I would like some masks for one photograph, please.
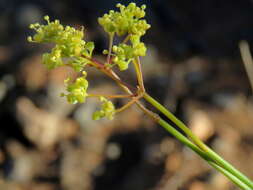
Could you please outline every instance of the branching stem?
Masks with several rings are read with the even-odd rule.
[[[101,97],[102,96],[108,98],[131,98],[135,95],[116,95],[118,94],[114,95],[102,94],[88,94],[88,97]]]
[[[123,43],[127,43],[131,36],[131,34],[128,34],[122,42]]]
[[[133,60],[134,65],[137,77],[138,83],[140,87],[141,92],[143,92],[144,94],[145,90],[144,85],[142,72],[141,69],[140,60],[138,56],[137,58]]]
[[[198,154],[204,159],[213,167],[222,173],[243,190],[253,190],[253,182],[248,178],[236,169],[230,164],[222,158],[216,153],[202,142],[198,137],[193,134],[189,128],[168,110],[145,92],[140,64],[139,60],[135,60],[134,63],[138,81],[140,88],[136,90],[137,96],[129,89],[129,85],[123,82],[117,74],[111,69],[106,68],[100,63],[93,60],[93,66],[94,66],[108,76],[114,80],[124,91],[133,96],[131,101],[122,107],[115,111],[120,112],[124,110],[130,106],[135,103],[142,110],[151,118],[162,126],[172,134],[179,140]],[[189,137],[189,139],[175,129],[157,115],[152,112],[144,107],[139,100],[142,97],[160,111],[167,117]]]
[[[135,103],[136,103],[136,101],[143,97],[143,95],[139,95],[137,96],[132,98],[131,101],[130,101],[126,104],[120,108],[116,110],[116,113],[122,112],[123,111]]]
[[[186,134],[192,141],[197,146],[204,152],[205,152],[208,157],[217,165],[222,168],[228,173],[233,176],[252,189],[253,189],[253,182],[247,177],[239,171],[232,166],[231,164],[226,161],[216,153],[210,148],[201,141],[198,137],[194,135],[188,127],[175,116],[168,110],[153,98],[146,93],[144,93],[144,99],[146,100],[165,115],[166,117],[175,123],[177,127],[178,127],[186,133]]]

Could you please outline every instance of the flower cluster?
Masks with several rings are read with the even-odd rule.
[[[139,56],[145,56],[146,52],[146,48],[144,44],[140,40],[141,36],[145,35],[146,30],[150,28],[150,24],[147,24],[146,20],[142,19],[145,15],[145,4],[139,7],[134,3],[130,3],[127,7],[118,3],[117,6],[120,10],[118,11],[110,11],[109,14],[104,14],[104,16],[99,18],[98,21],[99,23],[109,35],[113,36],[115,34],[119,35],[117,36],[127,35],[128,38],[129,36],[130,44],[125,43],[127,42],[119,43],[118,45],[114,45],[112,49],[114,58],[113,56],[112,62],[117,65],[121,71],[126,70],[129,64],[134,59]],[[105,53],[109,53],[106,50]]]
[[[112,102],[101,96],[100,99],[100,100],[102,103],[101,110],[97,111],[96,110],[93,114],[93,120],[98,120],[104,117],[106,117],[108,119],[112,120],[114,116],[115,112],[115,108]]]
[[[82,76],[78,77],[74,80],[69,78],[64,81],[66,88],[66,92],[61,94],[62,97],[66,97],[70,104],[84,103],[88,97],[98,97],[101,102],[101,109],[94,112],[93,117],[94,121],[104,117],[108,119],[113,119],[115,113],[122,109],[116,110],[112,102],[105,98],[106,97],[112,98],[118,96],[108,95],[104,95],[105,97],[99,95],[89,94],[87,91],[89,84],[86,78],[86,73],[83,68],[88,64],[100,69],[109,69],[105,66],[110,65],[108,60],[112,60],[112,65],[118,65],[120,70],[127,70],[129,63],[130,63],[140,56],[145,56],[146,52],[146,48],[143,42],[140,40],[150,26],[143,18],[145,15],[145,5],[138,7],[135,3],[131,3],[127,6],[118,4],[119,11],[110,11],[109,13],[98,19],[99,24],[103,26],[104,30],[109,33],[111,41],[109,49],[105,51],[105,54],[110,54],[104,67],[92,59],[92,53],[94,49],[94,42],[86,42],[83,40],[84,36],[84,29],[82,28],[79,30],[69,26],[64,27],[64,26],[60,24],[59,20],[51,21],[48,16],[43,17],[48,22],[44,25],[37,23],[30,25],[30,28],[36,31],[35,35],[33,37],[29,36],[27,41],[37,43],[50,43],[55,44],[50,53],[44,53],[42,58],[43,62],[50,70],[64,65],[72,67],[76,72],[82,72]],[[123,42],[113,46],[113,35],[123,36],[127,36]]]
[[[66,86],[66,91],[67,89],[68,94],[66,94],[62,93],[61,96],[66,96],[67,99],[69,103],[73,104],[80,103],[84,103],[88,95],[87,90],[88,86],[88,82],[86,79],[86,72],[82,72],[83,76],[79,77],[75,80],[75,82],[70,83],[71,78],[67,78],[64,82]]]
[[[114,45],[112,49],[112,50],[114,54],[113,62],[118,65],[119,69],[122,71],[127,69],[130,62],[134,59],[139,56],[145,56],[146,52],[146,48],[144,43],[142,42],[140,42],[140,37],[135,35],[131,36],[130,37],[131,45],[126,44],[124,43],[120,43],[118,46]]]
[[[47,21],[47,25],[42,25],[38,23],[32,24],[31,23],[30,28],[35,30],[36,34],[33,37],[29,36],[27,40],[31,42],[44,43],[51,43],[55,44],[55,46],[50,53],[45,53],[43,56],[43,62],[49,69],[53,69],[60,66],[64,66],[63,58],[70,58],[66,64],[70,65],[74,69],[77,71],[81,71],[85,65],[90,62],[88,58],[92,57],[92,52],[94,48],[93,42],[86,43],[83,39],[84,35],[83,28],[80,30],[76,30],[75,28],[67,26],[66,27],[62,26],[58,20],[50,21],[48,16],[43,17]]]
[[[67,99],[69,103],[73,104],[80,103],[84,103],[89,95],[87,92],[88,84],[88,82],[86,78],[87,75],[85,71],[82,72],[83,76],[77,78],[74,82],[70,82],[71,78],[67,78],[64,82],[66,86],[66,90],[68,93],[66,94],[62,93],[61,96],[64,97],[64,95]],[[112,102],[106,99],[105,97],[101,96],[100,95],[99,100],[102,102],[101,109],[93,113],[93,120],[98,120],[104,117],[105,117],[108,119],[112,120],[116,111],[115,112],[115,108]]]
[[[111,34],[115,33],[119,36],[121,36],[127,34],[131,34],[140,36],[144,35],[146,31],[150,26],[146,21],[142,19],[145,15],[145,10],[146,6],[142,4],[141,8],[135,5],[137,4],[133,3],[130,3],[127,7],[119,3],[117,6],[120,10],[119,12],[111,10],[108,14],[104,14],[102,18],[101,16],[98,20],[99,24],[103,27],[106,32]]]
[[[91,59],[94,46],[94,42],[85,42],[83,39],[84,35],[83,28],[80,30],[76,30],[75,28],[67,26],[66,27],[62,26],[58,20],[50,21],[48,15],[43,18],[47,21],[47,25],[42,25],[38,23],[32,24],[31,23],[30,28],[35,30],[36,32],[33,37],[29,36],[28,39],[29,42],[42,43],[51,43],[55,44],[50,53],[44,53],[42,59],[44,64],[50,69],[53,69],[65,65],[72,67],[75,71],[82,71],[85,65],[91,63]],[[69,78],[64,81],[66,88],[66,94],[64,93],[61,94],[62,97],[66,97],[69,103],[73,104],[80,103],[84,103],[89,95],[87,92],[88,84],[86,77],[87,73],[83,70],[82,76],[77,78],[73,81]],[[115,111],[115,109],[111,101],[105,99],[102,97],[99,99],[103,102],[101,110],[94,113],[94,119],[105,117],[112,119]],[[67,58],[66,64],[62,59],[66,59]]]

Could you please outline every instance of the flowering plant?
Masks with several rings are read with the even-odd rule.
[[[84,27],[79,30],[68,26],[65,27],[57,20],[51,22],[48,16],[43,17],[48,22],[44,25],[36,23],[29,26],[37,32],[33,37],[28,37],[28,42],[39,43],[52,43],[54,46],[50,53],[45,53],[42,57],[43,62],[50,70],[62,66],[67,66],[71,67],[80,74],[75,80],[68,78],[64,81],[66,88],[66,93],[61,94],[62,97],[66,97],[68,102],[72,104],[80,103],[84,103],[87,98],[98,98],[101,102],[101,109],[93,112],[93,119],[96,120],[103,118],[113,119],[116,114],[124,110],[133,104],[135,104],[146,114],[152,119],[163,127],[180,141],[190,148],[213,167],[222,173],[242,189],[247,190],[253,189],[253,182],[227,162],[201,141],[198,137],[193,134],[189,128],[168,110],[146,92],[144,85],[141,67],[140,57],[146,54],[146,47],[141,38],[151,26],[144,20],[145,14],[145,5],[138,7],[135,3],[131,3],[127,6],[116,4],[120,11],[111,11],[98,19],[98,23],[103,27],[104,31],[108,34],[109,40],[109,48],[103,51],[106,56],[105,62],[99,62],[93,58],[92,54],[95,46],[93,42],[88,42],[84,41]],[[88,66],[95,68],[114,80],[116,84],[120,86],[125,94],[89,94],[88,89],[89,83],[86,78],[87,74],[84,69]],[[115,66],[121,71],[127,70],[131,63],[134,67],[138,84],[134,89],[120,78],[114,71]],[[144,106],[140,99],[144,99],[151,104],[161,112],[185,133],[183,134],[177,130],[157,115]],[[117,109],[110,100],[108,100],[114,98],[126,98],[130,99],[128,103]],[[113,43],[115,35],[124,39],[118,44]]]

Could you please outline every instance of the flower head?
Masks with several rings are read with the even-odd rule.
[[[72,68],[80,72],[84,66],[89,63],[89,59],[92,55],[93,50],[94,46],[93,42],[86,43],[83,39],[84,35],[83,27],[79,30],[69,26],[63,27],[58,20],[50,21],[49,17],[45,15],[44,19],[48,22],[45,26],[38,23],[32,24],[31,23],[30,28],[35,30],[36,34],[33,37],[29,36],[28,39],[29,42],[42,43],[51,43],[55,44],[55,46],[50,53],[45,53],[43,56],[43,63],[50,69],[52,69],[64,65],[63,58],[68,58],[69,60],[68,65],[74,67]]]
[[[145,15],[145,10],[146,6],[144,5],[140,7],[136,6],[136,4],[134,3],[130,3],[127,7],[119,3],[118,3],[116,7],[120,9],[119,11],[115,11],[111,10],[108,14],[104,14],[103,16],[98,19],[99,24],[102,26],[107,33],[115,33],[119,36],[121,36],[127,34],[132,34],[141,36],[145,34],[146,30],[151,27],[150,26],[146,21],[142,19]]]
[[[83,72],[83,76],[79,77],[75,80],[75,82],[70,83],[70,78],[67,78],[64,82],[66,86],[66,91],[69,93],[67,94],[62,93],[61,96],[65,96],[67,99],[69,103],[73,104],[80,103],[84,103],[88,95],[87,90],[88,86],[88,82],[86,79],[86,72]]]
[[[95,111],[93,114],[93,120],[98,120],[104,117],[105,117],[110,120],[112,120],[114,116],[115,112],[115,108],[112,102],[101,96],[100,99],[100,100],[102,103],[101,110]]]
[[[136,58],[139,56],[146,56],[146,47],[144,43],[140,41],[141,36],[143,36],[146,32],[146,30],[150,28],[150,25],[143,19],[145,15],[145,11],[146,5],[139,7],[134,3],[130,3],[127,7],[121,4],[116,4],[120,11],[109,11],[109,13],[104,15],[98,19],[99,23],[110,36],[116,34],[119,36],[126,35],[129,37],[130,43],[126,43],[128,40],[113,46],[112,48],[113,56],[112,62],[119,67],[121,71],[128,69],[128,65]],[[103,52],[106,54],[110,51],[106,50]]]

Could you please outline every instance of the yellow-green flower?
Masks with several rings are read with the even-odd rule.
[[[112,102],[101,96],[100,99],[100,100],[102,103],[101,110],[95,111],[93,114],[93,120],[98,120],[105,117],[110,120],[112,120],[114,116],[115,112],[115,108]]]
[[[119,36],[126,35],[124,34],[129,34],[140,35],[140,36],[144,35],[146,31],[150,26],[146,21],[142,19],[145,15],[145,10],[146,6],[144,5],[140,7],[136,6],[136,4],[134,3],[130,3],[127,7],[119,3],[117,6],[120,10],[118,11],[110,11],[109,14],[104,14],[102,18],[101,16],[98,20],[99,24],[103,27],[106,32],[110,34],[115,33]]]
[[[33,37],[29,36],[28,39],[29,42],[44,43],[51,43],[55,44],[55,46],[50,53],[45,53],[43,56],[43,63],[50,69],[52,69],[64,65],[63,58],[68,58],[69,60],[68,65],[72,67],[77,71],[81,71],[86,64],[89,63],[89,58],[91,58],[94,47],[94,43],[90,42],[86,43],[83,39],[84,35],[83,27],[79,30],[69,26],[63,27],[58,20],[50,21],[48,16],[43,17],[47,21],[47,25],[42,25],[38,23],[32,24],[31,23],[30,28],[35,30],[36,34]]]
[[[86,74],[87,73],[83,72],[83,76],[79,77],[72,83],[68,82],[70,81],[70,78],[66,79],[64,82],[66,86],[66,91],[69,93],[67,94],[62,93],[61,96],[65,96],[67,99],[69,103],[73,104],[80,103],[84,103],[88,95],[87,90],[88,86],[88,82],[86,79]]]

